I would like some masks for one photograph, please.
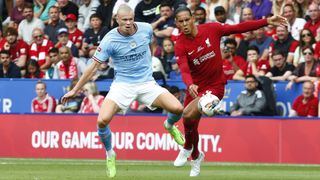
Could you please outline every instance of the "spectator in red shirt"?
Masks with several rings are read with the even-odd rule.
[[[100,96],[96,86],[97,85],[93,82],[88,82],[88,83],[84,85],[83,90],[85,96],[81,104],[81,106],[79,112],[80,113],[98,113],[104,99],[104,98],[101,94]]]
[[[41,70],[46,69],[50,67],[49,56],[48,57],[49,51],[53,46],[53,43],[48,39],[44,36],[44,34],[43,30],[39,28],[35,28],[32,33],[33,41],[30,46],[29,52],[30,58],[31,59],[33,59],[37,61],[40,67]]]
[[[54,97],[49,95],[46,90],[46,84],[42,81],[39,80],[36,84],[35,88],[37,96],[32,100],[31,107],[31,112],[42,113],[50,113],[55,112],[56,105],[56,101]]]
[[[246,65],[246,63],[244,59],[240,56],[235,55],[236,48],[237,46],[237,42],[233,39],[226,39],[224,43],[224,48],[222,51],[223,65],[223,69],[224,73],[226,76],[227,80],[232,80],[233,76],[237,70]]]
[[[4,35],[5,35],[5,38],[0,41],[0,50],[7,50],[9,51],[11,56],[11,60],[16,63],[17,66],[23,69],[24,68],[25,68],[28,55],[28,51],[29,47],[27,43],[20,39],[18,41],[18,33],[16,29],[8,27],[6,31]]]
[[[78,49],[80,49],[82,44],[82,41],[84,36],[83,32],[78,29],[77,26],[77,17],[73,14],[68,14],[66,17],[65,23],[68,29],[69,37],[69,38]]]
[[[313,3],[311,3],[308,8],[308,12],[309,14],[310,20],[308,20],[306,24],[304,26],[305,30],[306,28],[310,30],[311,30],[315,38],[317,35],[317,30],[320,26],[320,13],[319,6],[317,4]]]
[[[259,49],[255,46],[250,46],[247,52],[247,61],[246,65],[243,66],[234,74],[233,79],[236,80],[245,80],[245,78],[247,75],[251,75],[251,74],[257,77],[265,75],[270,70],[270,66],[268,60],[259,59]]]
[[[298,96],[294,101],[292,108],[292,110],[290,110],[289,116],[292,117],[296,116],[313,117],[317,117],[318,115],[318,100],[313,94],[315,90],[315,88],[314,83],[310,81],[307,81],[303,83],[303,91],[302,95]]]

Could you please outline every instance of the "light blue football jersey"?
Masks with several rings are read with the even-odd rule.
[[[155,80],[152,76],[152,61],[150,49],[149,44],[151,43],[153,32],[151,25],[146,23],[136,22],[137,28],[137,32],[130,36],[124,36],[118,32],[117,28],[112,29],[109,33],[107,33],[101,42],[95,53],[93,57],[94,60],[101,62],[107,61],[109,57],[111,57],[115,72],[115,77],[114,82],[118,82],[135,83],[145,82]]]

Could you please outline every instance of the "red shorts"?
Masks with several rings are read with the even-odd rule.
[[[200,97],[204,94],[205,94],[207,90],[212,92],[212,94],[216,96],[221,100],[223,97],[224,96],[225,84],[218,84],[214,86],[210,85],[212,86],[204,86],[200,87],[200,85],[198,91],[198,96]],[[186,96],[184,103],[184,107],[185,107],[194,99],[189,93],[187,89]]]

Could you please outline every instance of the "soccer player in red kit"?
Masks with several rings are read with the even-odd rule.
[[[265,19],[254,21],[248,21],[235,25],[231,25],[216,23],[208,23],[197,26],[195,24],[195,20],[190,11],[187,7],[180,7],[175,11],[176,24],[180,31],[182,32],[176,41],[175,50],[177,61],[180,68],[183,80],[187,87],[188,93],[187,93],[184,105],[183,121],[184,125],[186,142],[183,149],[182,148],[174,163],[175,166],[182,166],[186,163],[188,158],[191,156],[191,169],[190,176],[198,176],[200,173],[200,165],[204,158],[204,153],[198,151],[198,143],[199,139],[198,126],[201,115],[200,111],[198,109],[198,101],[202,95],[209,91],[221,100],[224,95],[224,91],[226,80],[223,70],[223,62],[220,51],[220,41],[221,37],[236,33],[240,33],[253,30],[258,29],[269,24],[276,25],[287,25],[287,21],[283,17],[275,16]]]

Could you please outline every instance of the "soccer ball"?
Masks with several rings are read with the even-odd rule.
[[[211,93],[211,91],[207,91],[206,93],[202,95],[202,96],[199,100],[198,104],[198,108],[200,113],[205,115],[208,116],[212,116],[216,114],[218,110],[219,106],[218,105],[220,102],[219,98]]]

